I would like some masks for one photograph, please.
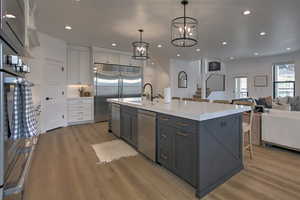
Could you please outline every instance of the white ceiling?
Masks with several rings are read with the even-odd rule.
[[[173,58],[179,53],[182,59],[198,59],[203,56],[227,59],[232,56],[236,58],[252,57],[255,51],[262,55],[271,55],[287,53],[286,48],[291,48],[292,52],[300,49],[300,0],[191,0],[186,14],[199,20],[199,44],[191,48],[175,48],[170,43],[170,23],[173,18],[181,16],[183,11],[179,0],[82,0],[78,2],[74,0],[36,0],[38,5],[37,20],[38,29],[53,36],[63,39],[70,43],[82,45],[92,45],[101,47],[127,51],[132,51],[131,43],[139,38],[137,30],[141,28],[145,29],[144,40],[151,43],[151,57],[158,61]],[[243,16],[242,12],[248,9],[253,13],[248,16]],[[73,29],[69,31],[64,29],[64,25],[71,25]],[[263,31],[268,35],[263,37],[258,34]],[[228,42],[228,46],[221,46],[222,41]],[[111,47],[112,42],[116,42],[118,47]],[[162,44],[164,48],[157,48],[157,44]],[[196,52],[196,48],[200,48],[201,52]]]

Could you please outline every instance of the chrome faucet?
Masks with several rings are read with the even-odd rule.
[[[146,83],[143,87],[143,92],[145,92],[145,90],[146,86],[150,86],[151,90],[151,97],[150,98],[152,102],[154,98],[153,95],[153,87],[151,83]]]

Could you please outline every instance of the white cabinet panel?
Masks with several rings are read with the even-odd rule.
[[[108,53],[104,52],[94,52],[93,58],[95,64],[96,63],[107,63],[109,62],[108,57]]]
[[[94,52],[94,63],[100,63],[115,64],[119,64],[120,62],[120,55],[116,53],[108,52],[102,52],[98,51],[100,52]]]
[[[85,51],[81,51],[80,54],[80,80],[82,84],[91,84],[91,74],[90,57],[90,53]]]
[[[70,49],[68,52],[68,83],[71,84],[80,84],[79,73],[80,75],[80,52],[76,50]]]
[[[90,52],[88,48],[78,47],[69,47],[68,52],[68,84],[91,84],[91,69],[90,56]]]
[[[130,66],[142,66],[142,61],[133,59],[131,57]]]
[[[108,56],[108,63],[111,64],[120,64],[120,55],[116,53],[109,53]]]
[[[127,55],[122,55],[121,53],[120,58],[120,65],[124,65],[129,66],[131,62],[131,56]]]

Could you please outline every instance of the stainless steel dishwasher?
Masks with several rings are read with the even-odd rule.
[[[120,137],[121,133],[120,135],[120,105],[116,104],[112,104],[111,107],[111,129],[112,133],[118,137]]]
[[[138,110],[138,134],[137,132],[138,138],[138,150],[142,153],[147,157],[155,162],[156,160],[156,113],[142,110]]]

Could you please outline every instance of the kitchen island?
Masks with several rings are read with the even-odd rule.
[[[119,136],[134,147],[139,148],[139,135],[143,134],[138,132],[138,116],[139,111],[145,111],[155,113],[156,121],[155,126],[155,151],[156,157],[154,161],[166,168],[190,184],[197,189],[196,195],[201,198],[243,169],[242,126],[242,113],[250,110],[250,107],[209,103],[173,100],[171,103],[143,101],[139,98],[123,98],[119,99],[109,99],[108,101],[114,105],[120,106],[120,132]]]

